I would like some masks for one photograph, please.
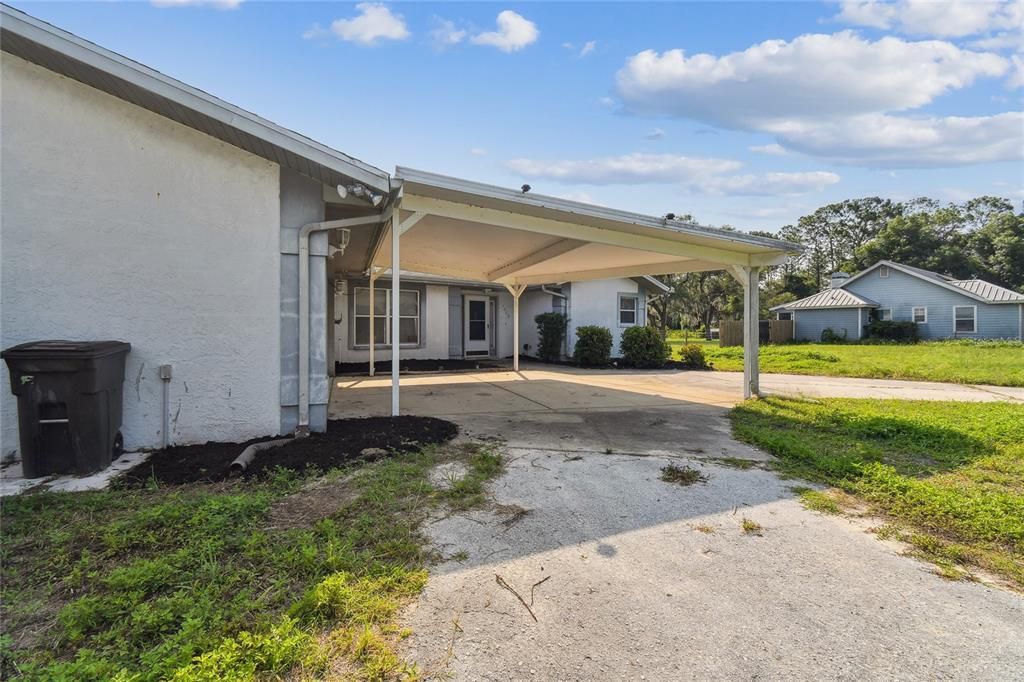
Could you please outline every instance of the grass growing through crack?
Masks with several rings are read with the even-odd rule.
[[[732,413],[735,436],[772,452],[780,459],[776,466],[785,474],[831,485],[890,520],[894,535],[911,545],[916,555],[935,561],[945,576],[978,568],[1001,576],[1018,589],[1024,589],[1024,405],[1005,403],[974,403],[919,401],[840,399],[812,400],[769,398],[741,404]],[[827,500],[837,497],[804,493],[804,500],[824,511],[833,511]]]
[[[5,500],[2,511],[2,634],[0,638],[0,676],[44,680],[208,680],[270,678],[291,675],[303,678],[340,677],[360,679],[411,678],[416,673],[393,653],[392,644],[402,636],[393,622],[400,606],[423,588],[429,559],[419,527],[431,504],[448,497],[430,486],[427,474],[447,453],[429,450],[364,465],[342,482],[355,488],[351,500],[303,528],[274,528],[267,523],[273,506],[300,492],[310,480],[284,471],[266,481],[77,493],[44,493]],[[453,498],[468,506],[481,496],[484,482],[501,470],[501,456],[491,450],[479,449],[470,456],[473,484]]]
[[[743,516],[741,523],[741,527],[744,534],[753,535],[761,535],[763,528],[760,524],[753,520]]]
[[[665,482],[672,483],[682,486],[686,486],[708,481],[708,476],[693,468],[685,465],[682,466],[671,463],[661,469],[660,479]]]

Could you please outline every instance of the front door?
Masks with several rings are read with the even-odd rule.
[[[466,357],[485,357],[490,355],[491,325],[489,318],[489,299],[485,296],[465,296],[465,308],[464,353]]]

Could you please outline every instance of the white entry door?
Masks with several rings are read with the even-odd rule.
[[[466,357],[490,356],[491,324],[489,317],[489,298],[485,296],[465,296],[464,353]]]

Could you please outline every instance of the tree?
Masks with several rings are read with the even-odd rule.
[[[980,264],[981,276],[985,279],[1014,290],[1024,292],[1024,215],[1014,214],[1012,210],[989,215],[985,224],[970,235],[969,242],[972,253],[976,261]]]

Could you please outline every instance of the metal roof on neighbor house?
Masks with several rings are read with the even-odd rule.
[[[772,307],[771,311],[784,310],[836,309],[848,308],[879,307],[877,303],[840,288],[833,288],[824,290],[803,299]]]
[[[4,51],[204,133],[329,185],[334,185],[356,181],[381,192],[390,191],[389,177],[386,172],[269,121],[202,91],[5,5],[0,5],[0,47]]]
[[[975,279],[973,280],[950,280],[949,283],[970,293],[983,298],[992,303],[1024,303],[1024,294],[981,280]]]

